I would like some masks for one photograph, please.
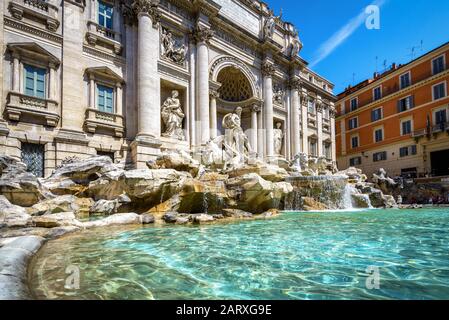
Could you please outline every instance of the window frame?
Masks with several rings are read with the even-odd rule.
[[[350,136],[350,143],[351,149],[355,149],[360,147],[360,137],[358,133],[356,134],[354,134]],[[353,144],[353,139],[356,138],[357,140],[357,144],[355,147]]]
[[[380,85],[372,89],[372,100],[375,101],[381,100],[383,96],[382,89],[382,85]],[[380,96],[377,100],[375,96],[376,89],[380,89]]]
[[[48,68],[38,64],[34,63],[30,63],[27,61],[23,61],[22,64],[22,77],[23,81],[21,90],[22,94],[32,97],[45,100],[48,99],[48,86],[49,82],[48,79],[49,73]],[[32,95],[28,94],[27,93],[27,67],[32,67],[35,71],[34,70],[33,87],[34,85],[33,91],[34,91]],[[37,77],[36,70],[40,70],[44,71],[44,80],[43,87],[44,85],[43,92],[43,97],[38,96],[37,93]]]
[[[371,111],[371,122],[375,122],[379,121],[383,119],[383,106],[378,107],[374,108]],[[376,110],[380,110],[380,118],[378,119],[373,120],[375,119],[373,119],[374,111],[378,111]]]
[[[399,84],[400,90],[404,89],[411,86],[412,85],[411,72],[410,70],[400,75],[399,76]],[[408,75],[409,80],[409,84],[406,86],[402,86],[402,77],[406,75]]]
[[[405,136],[409,135],[413,133],[413,129],[414,125],[413,122],[413,118],[409,117],[401,119],[400,120],[400,130],[401,136]],[[403,123],[407,123],[405,122],[410,122],[410,133],[404,133],[403,127]]]
[[[356,117],[353,117],[349,119],[348,120],[348,126],[349,130],[352,130],[358,128],[359,125],[358,120],[358,116],[354,116]],[[356,125],[352,127],[351,126],[351,121],[355,119],[356,121]]]
[[[433,85],[432,86],[432,100],[435,101],[446,98],[447,96],[447,85],[446,81],[442,81],[442,82],[437,83]],[[442,85],[443,83],[444,91],[444,96],[439,98],[435,98],[435,87]]]
[[[358,166],[362,165],[362,157],[360,156],[355,156],[357,157],[353,157],[349,159],[349,166]],[[353,160],[357,159],[358,161],[358,163],[354,163],[355,161]]]
[[[350,99],[349,106],[349,108],[350,112],[354,111],[358,109],[358,105],[359,101],[358,102],[358,97],[357,97]],[[355,101],[355,108],[352,108],[352,101]]]
[[[381,152],[377,152],[373,153],[373,162],[375,162],[386,161],[388,157],[386,151],[379,151]],[[379,155],[384,155],[386,156],[382,159],[378,158]]]
[[[373,128],[373,141],[374,143],[378,143],[384,141],[385,138],[384,133],[384,127],[382,126],[378,127]],[[382,136],[380,140],[378,142],[376,134],[378,131],[381,131],[381,136]]]
[[[115,114],[116,112],[116,87],[101,81],[96,81],[95,84],[95,107],[98,111],[103,112],[110,114]],[[112,111],[110,112],[105,110],[101,110],[100,108],[99,101],[99,87],[107,88],[112,90]]]
[[[443,106],[436,108],[432,110],[432,123],[433,125],[437,125],[437,121],[436,114],[444,110],[446,114],[446,124],[449,120],[449,107],[447,106]]]
[[[442,72],[446,69],[446,54],[444,53],[432,59],[431,62],[432,75],[435,75]],[[434,61],[440,58],[443,58],[443,70],[439,71],[440,72],[435,73],[434,65]]]
[[[97,21],[98,25],[104,28],[109,30],[113,30],[114,16],[114,5],[110,3],[107,1],[102,0],[98,0],[97,3]],[[107,7],[111,8],[112,12],[110,17],[107,16],[105,12],[100,12],[100,5],[102,4]],[[103,16],[104,20],[104,24],[103,26],[100,22],[100,16]],[[110,19],[110,27],[107,26],[107,22],[109,17]]]
[[[397,111],[399,113],[405,112],[414,108],[414,95],[410,94],[412,95],[409,95],[397,100],[397,104],[399,105],[399,102],[408,99],[412,99],[410,103],[409,101],[410,107],[403,110],[399,110],[399,107]]]

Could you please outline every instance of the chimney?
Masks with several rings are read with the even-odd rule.
[[[377,72],[374,72],[373,77],[375,79],[379,77],[379,72],[375,71]]]
[[[396,70],[397,68],[397,67],[396,63],[392,63],[391,68],[391,70]]]

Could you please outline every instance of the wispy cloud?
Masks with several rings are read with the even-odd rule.
[[[312,68],[327,57],[345,41],[349,37],[364,23],[367,16],[365,12],[365,7],[361,12],[350,20],[327,40],[322,44],[318,50],[316,57],[309,66]],[[380,7],[388,0],[376,0],[372,4]]]

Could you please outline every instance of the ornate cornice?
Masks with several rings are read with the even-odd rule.
[[[276,71],[274,64],[267,61],[266,61],[262,64],[261,69],[262,75],[265,77],[269,77],[274,76],[274,75]]]
[[[4,25],[15,29],[20,30],[29,34],[35,35],[39,37],[43,38],[58,44],[63,44],[63,37],[55,33],[47,31],[24,22],[15,20],[5,16],[4,19]]]
[[[212,38],[214,35],[214,31],[213,31],[209,28],[202,26],[198,25],[192,30],[191,34],[194,40],[198,43],[204,43],[209,44],[209,42]]]

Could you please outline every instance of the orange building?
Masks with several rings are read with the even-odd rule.
[[[449,56],[449,42],[404,65],[392,65],[390,69],[382,74],[374,74],[374,78],[366,80],[338,95],[336,126],[337,165],[341,170],[351,166],[360,168],[369,176],[380,168],[385,168],[390,176],[400,175],[414,177],[449,175],[449,97],[448,92],[449,72],[448,68]]]

